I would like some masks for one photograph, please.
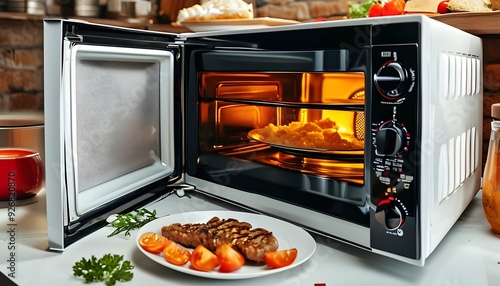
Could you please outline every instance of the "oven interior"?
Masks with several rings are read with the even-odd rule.
[[[363,174],[364,164],[363,160],[364,124],[364,75],[360,73],[235,73],[203,72],[200,76],[200,95],[199,114],[200,134],[199,147],[200,153],[214,153],[227,157],[232,157],[332,179],[363,185],[364,181]],[[334,138],[338,135],[353,144],[341,144]],[[279,128],[285,126],[289,128]]]
[[[191,160],[197,168],[188,168],[188,172],[217,183],[276,198],[366,225],[368,221],[367,210],[367,193],[365,187],[365,73],[361,71],[349,71],[345,68],[328,69],[324,67],[332,64],[324,60],[321,68],[312,68],[292,66],[281,69],[279,63],[274,66],[268,63],[251,66],[245,65],[245,56],[239,63],[243,68],[228,67],[211,69],[205,65],[196,72],[196,90],[189,92],[190,98],[196,98],[196,130],[188,124],[186,148],[196,149]],[[192,147],[190,136],[197,139],[197,147]],[[317,59],[313,59],[312,65],[318,65]],[[188,117],[192,114],[188,108]],[[198,132],[195,137],[193,129]],[[342,61],[342,57],[335,59]]]

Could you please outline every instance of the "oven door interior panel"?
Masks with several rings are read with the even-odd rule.
[[[60,81],[58,85],[46,85],[47,147],[47,164],[66,172],[47,176],[48,223],[52,229],[55,224],[62,224],[59,229],[49,232],[51,247],[62,249],[80,232],[98,222],[102,223],[108,213],[120,212],[155,196],[171,182],[180,178],[180,158],[175,154],[180,153],[180,141],[175,134],[175,130],[180,130],[180,121],[176,106],[179,102],[174,77],[177,72],[175,51],[122,46],[111,46],[96,42],[73,41],[64,36],[61,51],[46,52],[49,61],[59,57],[62,62],[60,77],[52,70],[48,76],[48,82]]]
[[[68,197],[70,221],[86,213],[119,197],[172,173],[175,165],[173,144],[169,143],[174,136],[173,120],[160,120],[160,111],[172,114],[173,108],[172,95],[173,91],[160,82],[174,82],[171,73],[173,66],[172,54],[166,51],[144,50],[86,45],[76,45],[71,48],[69,67],[69,99],[66,103],[65,114],[68,123],[66,137],[66,157],[71,158],[72,174],[68,175]],[[159,97],[163,94],[168,96]]]
[[[369,225],[367,192],[365,182],[365,73],[350,67],[349,52],[341,49],[313,51],[200,51],[190,55],[196,70],[190,70],[189,85],[187,100],[187,114],[197,114],[197,120],[187,120],[187,125],[186,166],[188,174],[223,185],[293,203],[365,226]]]

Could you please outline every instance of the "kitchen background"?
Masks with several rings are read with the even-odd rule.
[[[81,17],[90,17],[101,22],[127,26],[131,27],[176,32],[184,32],[183,28],[173,27],[168,23],[175,21],[179,10],[196,4],[200,0],[159,0],[158,4],[149,1],[151,9],[148,15],[139,16],[135,12],[124,16],[123,12],[113,13],[111,3],[118,0],[63,0],[59,2],[51,0],[46,1],[48,6],[40,8],[35,0],[20,1],[16,0],[0,0],[0,114],[11,113],[43,113],[44,107],[43,71],[44,67],[43,58],[43,18],[48,16]],[[254,4],[256,17],[268,17],[288,19],[303,21],[312,21],[318,18],[343,18],[347,13],[350,0],[246,0]],[[484,75],[483,83],[484,91],[483,164],[487,153],[490,130],[490,105],[500,101],[500,34],[487,34],[482,36],[484,45],[483,65]],[[82,9],[91,5],[94,9]]]

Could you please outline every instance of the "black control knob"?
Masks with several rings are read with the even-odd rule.
[[[375,136],[375,146],[376,154],[379,155],[394,156],[400,153],[406,141],[406,130],[400,125],[391,121],[383,124],[379,127]]]
[[[375,218],[380,224],[384,225],[387,230],[395,230],[399,228],[404,224],[406,217],[406,213],[402,204],[398,201],[392,197],[388,197],[380,202],[377,206],[375,214]]]
[[[390,61],[382,66],[377,72],[374,76],[374,82],[376,87],[382,95],[391,98],[396,98],[403,94],[407,89],[408,74],[407,70],[403,67],[401,63],[394,61]]]

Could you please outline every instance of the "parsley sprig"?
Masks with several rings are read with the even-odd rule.
[[[130,281],[133,277],[133,273],[130,271],[135,267],[128,261],[121,262],[123,259],[123,255],[115,255],[107,254],[98,260],[94,255],[88,260],[84,258],[74,264],[73,269],[73,273],[75,277],[82,277],[85,279],[85,283],[98,282],[105,282],[105,285],[110,286],[115,285],[117,281],[121,282]]]
[[[157,219],[156,214],[156,210],[150,211],[146,209],[141,209],[139,210],[135,210],[129,213],[117,215],[115,219],[110,223],[112,227],[116,228],[112,233],[107,236],[111,237],[118,234],[122,232],[127,236],[130,236],[130,231],[141,228],[142,226],[155,219]]]

